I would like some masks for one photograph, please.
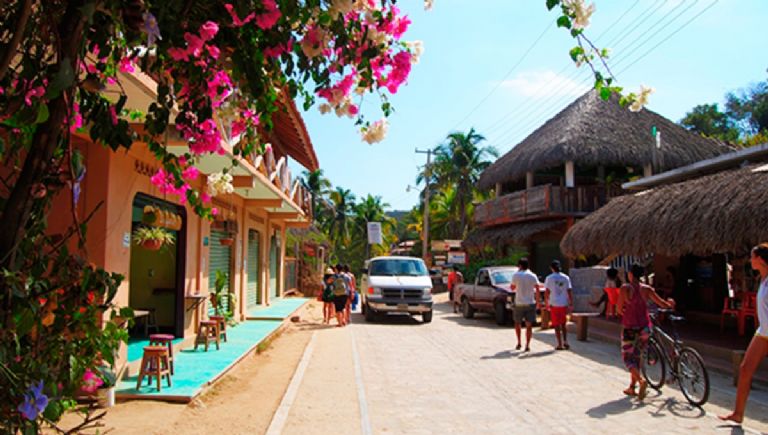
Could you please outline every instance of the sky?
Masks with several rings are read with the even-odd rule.
[[[502,155],[591,87],[591,73],[586,67],[576,69],[567,54],[576,43],[565,30],[555,27],[556,12],[546,10],[545,0],[435,0],[433,10],[424,12],[422,0],[401,0],[397,3],[414,21],[403,39],[423,41],[425,48],[420,62],[413,67],[408,81],[391,100],[396,112],[390,117],[387,139],[371,146],[362,141],[352,119],[320,114],[316,107],[302,114],[325,175],[333,185],[349,189],[359,198],[369,194],[381,196],[393,211],[411,209],[419,199],[419,190],[412,187],[427,158],[414,150],[436,147],[451,131],[467,131],[472,127],[486,138],[485,144],[495,146]],[[639,89],[640,84],[655,88],[648,108],[676,122],[697,104],[723,103],[726,93],[768,78],[768,28],[768,0],[592,0],[597,7],[586,34],[597,46],[611,49],[609,64],[619,85],[630,91]],[[368,95],[360,108],[370,121],[380,117],[378,96]],[[297,174],[303,169],[293,164],[292,173]]]

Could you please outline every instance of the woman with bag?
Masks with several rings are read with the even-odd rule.
[[[321,294],[321,299],[323,303],[323,312],[324,324],[329,324],[331,319],[334,315],[334,299],[333,292],[334,274],[332,268],[327,268],[323,277],[323,290]]]

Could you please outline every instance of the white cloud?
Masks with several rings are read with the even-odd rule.
[[[577,97],[582,95],[589,89],[589,85],[575,81],[563,75],[560,75],[550,70],[544,71],[530,71],[518,73],[515,77],[502,82],[501,87],[526,97],[532,97],[536,99],[541,99],[556,96],[568,96]]]

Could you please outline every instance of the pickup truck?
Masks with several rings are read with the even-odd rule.
[[[477,311],[493,314],[497,324],[502,325],[509,323],[512,318],[512,305],[514,301],[514,293],[511,289],[511,282],[512,276],[519,268],[511,266],[482,267],[478,272],[474,283],[458,284],[454,290],[454,309],[458,308],[466,319],[472,318]]]

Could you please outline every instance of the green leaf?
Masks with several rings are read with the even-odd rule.
[[[574,62],[577,62],[580,56],[584,54],[584,50],[581,46],[577,46],[572,48],[569,52],[569,54],[571,58]]]
[[[560,3],[560,0],[546,0],[546,7],[549,9],[547,10],[551,10]]]
[[[41,124],[45,122],[49,119],[49,114],[50,116],[49,110],[47,104],[41,103],[38,107],[38,111],[37,116],[34,122],[36,124]]]
[[[612,93],[611,88],[609,87],[602,87],[600,90],[600,98],[607,101],[610,97]]]
[[[557,26],[566,28],[571,29],[572,25],[570,18],[568,16],[562,15],[564,16],[560,16],[557,20]]]

